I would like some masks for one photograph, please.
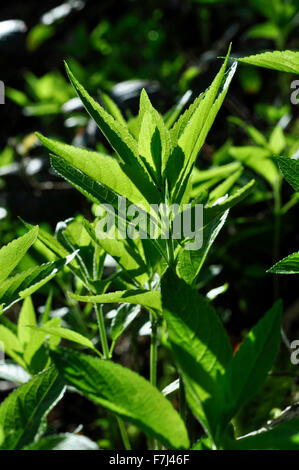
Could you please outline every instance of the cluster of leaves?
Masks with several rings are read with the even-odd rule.
[[[0,250],[0,293],[1,315],[16,302],[24,299],[17,325],[6,319],[0,326],[0,338],[14,363],[2,366],[0,374],[22,384],[0,404],[0,449],[19,449],[96,448],[95,444],[83,436],[51,433],[47,426],[47,415],[63,396],[67,386],[79,392],[117,417],[125,447],[130,448],[123,420],[136,426],[150,438],[150,448],[163,446],[174,449],[299,449],[298,417],[247,436],[236,437],[232,419],[254,396],[263,384],[274,364],[280,345],[282,314],[282,302],[276,302],[246,337],[238,351],[234,354],[222,322],[212,305],[198,290],[197,280],[210,249],[226,221],[230,210],[252,192],[255,180],[241,184],[242,162],[259,172],[261,167],[256,165],[255,155],[247,149],[232,150],[237,160],[202,172],[195,167],[196,160],[226,95],[237,66],[235,61],[227,71],[229,52],[210,87],[196,98],[186,110],[177,105],[163,117],[152,105],[145,91],[141,92],[139,114],[127,122],[115,104],[106,97],[105,109],[89,95],[67,66],[69,79],[87,111],[106,138],[115,153],[108,155],[64,144],[38,134],[38,138],[49,149],[52,168],[94,204],[95,218],[92,222],[81,216],[58,223],[55,236],[40,227],[33,227],[24,222],[28,232]],[[163,239],[159,219],[155,221],[158,232],[158,238],[104,238],[99,232],[100,206],[109,203],[117,212],[118,196],[126,197],[128,202],[148,212],[151,204],[178,204],[182,214],[186,203],[203,204],[203,232],[201,249],[193,251],[187,249],[192,240]],[[145,315],[149,311],[151,344],[150,365],[150,382],[135,372],[112,361],[116,342],[142,311]],[[49,318],[52,300],[50,294],[40,319],[36,316],[30,295],[55,276],[63,292],[65,288],[64,276],[72,276],[66,293],[69,305],[86,304],[85,316],[87,324],[80,317],[76,326],[63,325],[59,317]],[[250,128],[263,148],[254,151],[270,166],[265,175],[275,188],[278,171],[274,160],[297,192],[299,184],[297,160],[276,156],[281,150],[281,137],[275,130],[268,143]],[[166,349],[175,364],[179,377],[164,393],[157,389],[157,353],[158,341]],[[36,242],[51,262],[17,273],[13,272],[31,246]],[[285,66],[285,56],[261,56],[244,59],[253,64],[289,71]],[[192,413],[199,421],[205,434],[200,440],[190,439],[187,427],[185,398]],[[272,267],[271,272],[298,272],[298,253]],[[120,304],[108,328],[102,309],[103,304]],[[139,222],[130,216],[116,220],[116,231],[123,225],[135,232]],[[179,413],[166,396],[179,388],[181,397]],[[106,270],[108,255],[114,260],[115,272],[109,274]],[[61,339],[74,343],[74,348],[59,346]],[[174,228],[174,216],[169,212],[170,233]],[[94,306],[97,329],[91,315]],[[298,53],[293,56],[298,69]]]

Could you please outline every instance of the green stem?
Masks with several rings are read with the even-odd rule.
[[[150,382],[155,388],[157,384],[157,323],[155,318],[154,316],[150,311],[151,330],[151,334],[150,355]],[[157,441],[154,439],[150,439],[150,447],[154,450],[158,449],[157,448]]]
[[[284,215],[286,213],[294,206],[299,202],[299,196],[297,196],[297,193],[294,193],[293,197],[281,208],[281,214]]]
[[[167,239],[167,243],[168,261],[168,262],[171,267],[174,263],[175,258],[174,255],[174,250],[173,235],[171,231],[170,233],[170,237],[168,241]]]
[[[97,320],[100,336],[102,346],[103,354],[103,358],[105,359],[109,359],[110,357],[109,349],[106,332],[104,321],[104,319],[102,309],[99,305],[95,303],[94,306],[97,318]]]
[[[110,347],[109,356],[111,358],[113,354],[114,349],[116,342],[117,341],[113,340]]]
[[[154,318],[152,313],[150,313],[151,329],[151,335],[150,356],[150,383],[155,387],[156,387],[157,381],[157,326],[155,318]]]
[[[181,376],[180,375],[179,382],[179,412],[182,419],[185,424],[186,421],[186,401],[184,384]]]
[[[122,440],[125,450],[132,450],[129,440],[126,428],[122,419],[118,417],[116,417],[118,424]]]

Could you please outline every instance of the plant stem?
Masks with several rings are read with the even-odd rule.
[[[183,381],[181,375],[179,378],[179,409],[180,415],[184,423],[186,422],[186,404],[185,389]]]
[[[102,308],[98,306],[95,302],[94,306],[97,318],[97,320],[100,336],[102,346],[103,354],[103,358],[105,359],[109,359],[110,357],[109,349],[108,344],[106,332],[103,315]]]
[[[122,440],[125,450],[132,450],[129,440],[126,428],[122,419],[118,417],[116,417],[118,424]]]
[[[109,354],[109,358],[111,358],[113,353],[116,341],[114,340],[113,340],[110,347]]]
[[[151,333],[150,356],[150,382],[155,388],[157,384],[157,323],[155,318],[151,312],[150,313],[151,329]],[[154,440],[150,440],[151,446],[153,450],[157,450],[157,442],[154,438]]]
[[[294,206],[299,202],[299,198],[297,194],[298,193],[294,193],[293,197],[281,208],[281,214],[284,215],[286,213]]]
[[[154,318],[152,313],[150,313],[151,329],[151,335],[150,356],[150,383],[155,387],[156,387],[157,381],[157,326],[155,318]]]

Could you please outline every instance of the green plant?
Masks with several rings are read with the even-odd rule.
[[[2,295],[2,313],[18,300],[24,299],[17,326],[7,319],[0,327],[0,339],[4,344],[8,355],[32,377],[11,394],[0,406],[0,449],[52,449],[75,440],[76,436],[50,434],[45,424],[47,414],[63,395],[66,384],[116,416],[124,447],[129,450],[132,446],[124,422],[133,424],[147,435],[149,448],[200,449],[299,449],[298,418],[280,424],[274,423],[255,434],[236,438],[232,421],[238,411],[248,403],[261,387],[274,364],[280,345],[282,302],[276,302],[245,338],[239,350],[234,353],[221,320],[212,305],[199,291],[198,278],[213,243],[227,220],[230,209],[244,200],[253,190],[255,181],[251,180],[244,186],[240,181],[243,170],[240,160],[201,171],[196,166],[196,160],[226,95],[236,69],[236,61],[226,72],[229,53],[210,87],[195,99],[185,112],[176,107],[163,118],[153,107],[145,91],[141,92],[139,114],[127,122],[115,104],[106,96],[105,109],[92,99],[67,66],[67,73],[74,88],[89,114],[95,121],[115,153],[108,155],[70,146],[38,134],[40,141],[49,149],[52,168],[93,203],[94,220],[90,221],[81,215],[58,224],[55,235],[24,222],[28,233],[0,250],[2,280],[6,279],[36,239],[47,255],[54,258],[46,269],[42,266],[16,276],[26,282],[26,290],[15,281],[16,277],[8,278],[12,291],[6,288]],[[116,343],[140,313],[150,321],[150,351],[149,380],[113,361]],[[169,207],[177,203],[181,214],[189,202],[192,212],[199,203],[203,205],[202,245],[198,250],[188,250],[198,234],[180,239],[163,237],[163,220],[151,213],[151,204]],[[39,322],[29,295],[63,269],[55,281],[63,292],[67,291],[67,303],[76,313],[77,325],[62,325],[59,318],[48,319],[53,297],[49,296]],[[119,237],[123,226],[135,233],[141,221],[128,212],[115,218],[116,238],[104,237],[101,223],[107,214],[118,210],[119,195],[151,217],[157,232],[157,237]],[[157,387],[157,356],[163,348],[172,359],[179,379],[170,385],[171,392],[179,389],[180,402],[178,411]],[[188,436],[186,413],[187,405],[206,433],[200,440]],[[120,304],[109,325],[103,311],[103,304]],[[116,261],[116,271],[109,275],[104,269],[108,254]],[[175,215],[171,209],[166,215],[171,235],[175,230]],[[263,140],[264,147],[276,144],[277,155],[282,149],[281,140],[272,135],[269,144]],[[74,348],[58,346],[62,339],[73,343]],[[80,445],[93,448],[92,443],[83,440]],[[278,170],[271,164],[271,171],[278,179]],[[241,159],[247,165],[252,164],[251,160]],[[144,235],[150,235],[147,223]]]

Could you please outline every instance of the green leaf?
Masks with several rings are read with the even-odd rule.
[[[30,332],[31,336],[30,338],[30,342],[25,345],[24,349],[23,358],[26,363],[27,369],[32,375],[37,373],[50,366],[50,360],[48,352],[48,346],[51,348],[57,347],[61,339],[58,337],[52,336],[47,340],[48,345],[45,345],[47,335],[48,334],[38,328],[34,330],[24,326],[23,328]],[[59,327],[61,323],[61,318],[55,317],[44,323],[45,328]]]
[[[28,382],[22,385],[10,394],[0,405],[0,420],[4,435],[4,440],[1,445],[0,449],[6,450],[21,449],[38,437],[40,427],[42,422],[49,412],[62,397],[64,392],[64,385],[59,377],[56,369],[52,367],[35,376]]]
[[[127,198],[132,204],[141,205],[145,210],[149,210],[147,201],[143,195],[129,178],[124,173],[116,159],[106,155],[62,143],[45,137],[37,133],[39,139],[50,151],[59,156],[82,172],[108,189],[119,195]]]
[[[41,228],[39,228],[38,236],[38,240],[48,249],[54,253],[56,257],[62,258],[66,258],[71,256],[71,252],[65,248],[65,246],[60,243],[52,234]],[[85,281],[79,268],[79,265],[77,261],[76,257],[73,257],[68,264],[69,269],[78,277],[84,282]],[[32,227],[30,224],[21,219],[24,224],[28,229]]]
[[[65,259],[64,259],[43,264],[43,265],[31,268],[7,279],[0,287],[0,303],[4,304],[1,314],[21,299],[25,298],[33,293],[50,280],[65,266],[72,260],[73,255],[71,255]]]
[[[33,243],[36,241],[38,232],[38,227],[34,227],[28,232],[24,235],[14,240],[7,245],[3,246],[0,250],[0,283],[4,281],[19,263]]]
[[[130,164],[138,164],[137,155],[137,144],[134,138],[131,136],[126,127],[118,122],[93,99],[75,77],[66,63],[65,64],[66,70],[69,78],[74,88],[89,114],[97,124],[112,146],[124,162],[128,162]]]
[[[124,126],[126,126],[126,122],[119,108],[115,102],[110,98],[110,96],[103,92],[100,93],[101,100],[103,104],[106,109],[114,119]]]
[[[24,107],[30,104],[28,97],[24,93],[19,90],[8,87],[5,87],[5,92],[6,96],[20,106]]]
[[[217,200],[222,197],[225,196],[238,180],[241,175],[242,175],[243,170],[242,166],[239,170],[233,173],[224,180],[223,182],[218,185],[210,192],[209,197],[209,202],[208,200],[209,205],[212,205]]]
[[[278,176],[278,170],[273,161],[269,157],[271,156],[271,152],[267,149],[254,146],[248,146],[234,147],[232,146],[229,150],[229,154],[235,158],[239,160],[245,165],[252,169],[256,172],[261,175],[273,186],[276,184]]]
[[[270,430],[262,430],[258,433],[242,437],[231,443],[231,446],[226,447],[237,450],[299,450],[299,421],[298,417],[293,419],[282,423],[276,427]]]
[[[254,178],[250,182],[230,196],[224,199],[219,202],[216,201],[211,207],[206,207],[204,210],[204,224],[205,226],[216,217],[223,213],[227,210],[234,206],[241,201],[250,194],[255,183]]]
[[[227,56],[221,68],[210,87],[195,100],[175,124],[171,130],[171,137],[173,145],[173,149],[172,153],[169,157],[165,173],[171,190],[173,190],[174,196],[179,193],[180,188],[182,194],[185,190],[186,186],[186,182],[189,178],[190,171],[212,124],[222,103],[232,76],[229,75],[229,79],[225,83],[222,91],[217,99],[217,94],[222,83],[230,51],[229,49]],[[177,197],[178,201],[182,200],[182,195]],[[234,73],[235,66],[231,75]]]
[[[118,212],[118,196],[110,190],[80,171],[75,167],[59,157],[51,156],[51,163],[54,170],[61,176],[69,182],[86,197],[95,204],[99,205],[106,204],[105,208],[113,214],[117,227],[123,221],[126,225],[130,222],[122,215],[122,211]],[[129,205],[129,201],[125,201],[127,206],[125,213],[127,216],[127,209]],[[149,223],[146,229],[149,230]],[[121,217],[118,217],[119,213]]]
[[[22,318],[25,322],[27,317],[27,321],[35,322],[35,318],[31,318],[32,314],[29,303],[26,304],[24,309],[24,304],[23,305],[19,319],[18,326],[19,339],[13,332],[3,325],[0,325],[0,339],[4,344],[6,354],[15,360],[22,368],[24,371],[24,368],[32,374],[39,372],[49,365],[49,356],[44,345],[46,334],[39,329],[35,330],[31,330],[22,324]],[[45,323],[45,327],[56,327],[60,325],[61,319],[59,318],[54,318]],[[50,347],[56,347],[60,341],[55,339],[49,340]],[[9,364],[3,366],[4,370],[0,368],[0,372],[10,374],[8,368]],[[13,365],[10,365],[13,374]],[[29,297],[25,302],[28,302]],[[22,343],[21,338],[24,342]]]
[[[209,190],[209,183],[212,186],[223,179],[225,179],[224,183],[231,175],[242,169],[241,162],[233,162],[228,164],[210,168],[207,170],[200,170],[196,167],[194,167],[192,172],[191,177],[192,188],[190,192],[190,198],[197,198],[199,194],[202,189],[202,183],[205,182],[205,187]]]
[[[38,240],[42,242],[46,247],[50,249],[53,253],[61,258],[66,258],[70,253],[62,244],[58,242],[56,238],[50,233],[40,227],[39,229],[38,236]],[[25,227],[29,229],[33,227],[32,225],[21,219],[21,220],[25,226]],[[72,260],[72,264],[76,263],[76,259]]]
[[[180,115],[183,109],[188,102],[191,96],[192,96],[192,92],[191,90],[187,90],[184,94],[179,100],[170,110],[164,117],[166,127],[169,129],[177,122],[178,122],[178,118]]]
[[[144,88],[140,96],[140,106],[139,117],[141,124],[138,142],[138,149],[140,156],[149,172],[152,176],[152,169],[153,171],[157,182],[161,184],[161,174],[163,174],[171,151],[171,141],[170,134],[161,116],[152,105]]]
[[[213,448],[213,443],[209,437],[203,437],[195,443],[192,447],[192,450],[212,450]]]
[[[199,103],[178,141],[178,144],[182,149],[187,161],[194,161],[197,156],[202,143],[201,132],[209,119],[209,115],[216,99],[218,91],[221,85],[224,75],[229,55],[228,53],[223,65],[211,85],[205,93],[204,97]]]
[[[147,175],[138,153],[137,142],[130,133],[127,127],[118,122],[98,104],[86,91],[74,76],[66,63],[66,68],[69,78],[77,93],[91,117],[93,118],[111,145],[120,157],[123,163],[122,167],[124,171],[134,183],[143,193],[147,200],[153,202],[158,202],[160,198],[159,193],[151,183]],[[153,201],[151,199],[157,199]]]
[[[139,153],[146,167],[148,172],[156,183],[157,184],[161,185],[161,173],[162,147],[161,136],[158,128],[153,116],[150,112],[146,111],[143,117],[139,133],[138,148]]]
[[[16,335],[6,327],[4,325],[0,325],[0,341],[2,341],[4,345],[5,353],[6,354],[8,355],[24,368],[25,364],[22,358],[23,354],[23,349],[22,344]]]
[[[269,146],[271,150],[274,154],[279,155],[281,151],[285,148],[286,144],[286,140],[282,129],[278,124],[273,130],[270,136],[269,142]]]
[[[268,270],[267,271],[268,273],[283,274],[299,274],[299,252],[296,252],[292,254],[283,259],[278,262]]]
[[[30,325],[26,325],[28,329],[32,329],[43,332],[47,334],[61,338],[63,338],[81,345],[93,350],[94,352],[98,352],[97,351],[92,342],[87,338],[80,334],[75,331],[66,328],[56,327],[47,327],[45,326],[41,327]]]
[[[219,377],[225,373],[225,369],[232,356],[232,352],[227,336],[219,318],[210,304],[200,295],[183,281],[177,278],[169,269],[163,277],[161,286],[163,313],[166,319],[168,330],[168,335],[175,360],[181,371],[186,385],[187,399],[191,408],[202,424],[211,434],[215,436],[219,417],[225,406],[223,391],[219,386]]]
[[[222,215],[217,217],[205,226],[203,230],[203,240],[201,248],[198,250],[187,250],[182,248],[178,256],[177,269],[177,273],[179,277],[185,280],[188,284],[192,284],[195,280],[200,271],[205,260],[216,238],[223,226],[226,220],[228,215],[228,210]]]
[[[116,211],[118,207],[118,201],[116,193],[110,190],[79,170],[74,166],[70,164],[65,160],[56,156],[52,155],[50,157],[51,165],[55,171],[84,195],[87,199],[96,204],[103,204],[103,203],[112,205]]]
[[[133,290],[117,291],[100,295],[93,295],[83,296],[68,292],[68,295],[73,299],[80,302],[105,303],[127,303],[140,305],[160,311],[161,309],[161,294],[157,291],[149,291],[142,289],[131,289]]]
[[[88,221],[84,220],[84,226],[95,243],[116,260],[116,261],[123,269],[126,275],[128,275],[131,279],[133,278],[142,285],[148,280],[147,266],[142,255],[138,249],[141,244],[138,240],[134,240],[134,245],[130,244],[128,238],[127,240],[119,239],[120,240],[101,237],[97,223],[91,225]]]
[[[228,118],[230,122],[231,122],[241,127],[251,138],[257,145],[263,147],[268,148],[268,143],[266,137],[257,129],[254,126],[246,124],[243,120],[237,117],[233,116]]]
[[[116,341],[135,319],[140,312],[141,308],[138,304],[133,306],[126,304],[122,304],[117,310],[116,314],[113,318],[111,324],[111,332],[110,334],[113,341]]]
[[[31,331],[27,328],[25,328],[21,325],[25,325],[29,324],[32,325],[36,325],[36,317],[33,304],[30,295],[24,301],[19,315],[18,322],[18,337],[23,347],[30,342],[31,338]]]
[[[171,138],[173,145],[177,144],[179,138],[182,134],[190,119],[199,104],[199,103],[204,97],[204,93],[201,93],[189,106],[185,111],[179,118],[177,121],[175,121],[170,131]]]
[[[248,37],[253,38],[262,38],[273,39],[273,40],[277,39],[280,35],[280,30],[276,25],[271,22],[266,22],[255,25],[251,28],[250,29],[247,33]]]
[[[225,375],[222,379],[222,389],[226,398],[226,403],[224,417],[226,423],[252,398],[263,384],[275,360],[278,350],[280,342],[280,335],[282,316],[282,305],[279,300],[273,306],[249,333],[235,355],[228,364]]]
[[[178,178],[178,182],[175,186],[174,195],[176,201],[181,202],[186,191],[187,185],[194,163],[212,125],[223,102],[236,69],[236,61],[229,71],[222,88],[218,96],[217,95],[223,80],[228,58],[228,54],[226,59],[215,79],[196,109],[178,141],[178,146],[184,155],[184,160],[181,173]]]
[[[299,52],[286,50],[284,51],[270,51],[259,54],[241,58],[237,59],[238,61],[257,66],[276,70],[290,73],[299,74]]]
[[[0,424],[0,447],[4,441],[4,432],[2,427]]]
[[[130,370],[112,362],[98,359],[67,349],[59,349],[51,353],[53,360],[67,383],[75,387],[90,399],[124,419],[138,426],[145,432],[162,443],[167,447],[177,449],[186,449],[189,445],[188,435],[183,421],[167,399],[161,393],[142,377]]]
[[[194,167],[192,174],[192,182],[194,186],[200,183],[217,177],[221,178],[225,178],[231,175],[235,171],[240,169],[241,165],[239,162],[234,162],[215,167],[210,168],[207,170],[199,170],[198,168]]]
[[[283,157],[279,156],[281,157],[276,157],[276,161],[278,162],[279,167],[289,184],[293,187],[295,191],[299,192],[299,160],[291,159],[292,158]]]

